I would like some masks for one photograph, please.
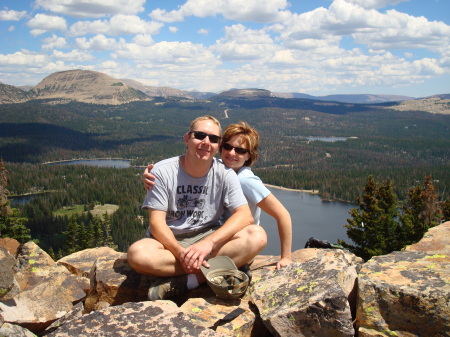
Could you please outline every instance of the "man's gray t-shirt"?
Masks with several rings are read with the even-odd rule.
[[[166,222],[175,235],[188,233],[219,224],[219,220],[226,208],[233,210],[247,203],[236,174],[233,170],[226,167],[214,157],[211,168],[206,176],[199,178],[194,178],[188,175],[182,168],[180,164],[181,155],[156,163],[151,172],[156,178],[154,187],[148,191],[142,207],[166,212]]]

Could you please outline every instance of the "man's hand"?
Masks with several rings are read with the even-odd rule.
[[[181,253],[180,257],[180,261],[185,269],[189,270],[191,273],[199,270],[202,265],[207,268],[211,267],[210,266],[205,258],[210,256],[214,246],[213,242],[207,238],[203,240],[192,245],[188,247]]]
[[[144,185],[144,188],[148,191],[152,188],[155,183],[154,182],[154,181],[156,177],[150,173],[151,169],[155,166],[153,164],[149,164],[145,170],[143,174],[142,180]]]

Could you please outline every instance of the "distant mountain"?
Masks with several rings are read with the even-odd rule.
[[[216,93],[208,92],[202,92],[194,90],[195,91],[188,91],[188,94],[192,97],[196,99],[205,100],[203,99],[208,99],[216,96],[217,95]]]
[[[181,90],[168,87],[161,87],[149,86],[137,81],[129,79],[122,79],[121,81],[131,87],[144,93],[150,97],[161,97],[165,98],[170,97],[181,97],[191,99],[193,98],[188,91]]]
[[[414,97],[395,95],[384,95],[362,94],[352,94],[346,95],[342,94],[336,95],[314,96],[306,94],[298,93],[274,93],[275,97],[290,98],[302,98],[327,101],[332,101],[346,103],[353,103],[368,104],[377,103],[394,102],[409,100],[414,100]]]
[[[428,97],[412,100],[400,102],[396,102],[388,107],[395,110],[404,111],[424,111],[435,114],[450,114],[450,94],[444,94],[440,95],[436,95]]]
[[[30,95],[25,91],[21,90],[21,89],[11,85],[4,84],[0,82],[0,104],[17,103],[19,103],[24,102],[28,100]]]
[[[24,102],[31,99],[51,99],[58,102],[77,101],[89,103],[118,105],[131,102],[151,100],[157,97],[166,99],[174,97],[184,100],[213,100],[227,102],[234,106],[276,106],[289,108],[301,105],[313,107],[322,106],[324,101],[331,102],[335,104],[384,104],[388,108],[400,110],[418,110],[436,113],[448,113],[449,107],[450,94],[433,96],[426,98],[417,99],[413,97],[396,95],[376,95],[370,94],[336,95],[314,96],[302,93],[288,93],[272,92],[265,89],[253,88],[243,89],[235,88],[218,93],[180,90],[169,87],[161,87],[149,86],[132,79],[115,79],[103,73],[86,70],[70,70],[51,74],[43,79],[39,84],[33,87],[27,86],[17,87],[0,83],[0,104]]]
[[[136,101],[150,99],[144,93],[131,87],[120,81],[100,72],[85,70],[71,70],[67,71],[57,72],[46,77],[36,86],[29,91],[34,94],[35,98],[42,99],[57,99],[78,101],[87,103],[108,104],[121,104]]]
[[[227,91],[221,92],[221,93],[217,95],[217,98],[223,97],[230,98],[253,98],[251,99],[262,98],[273,97],[273,95],[269,90],[261,89],[257,89],[251,88],[253,89],[232,89]]]

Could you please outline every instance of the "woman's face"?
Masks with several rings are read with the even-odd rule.
[[[221,155],[222,160],[225,165],[233,169],[237,172],[243,167],[245,162],[250,158],[250,154],[248,152],[244,154],[240,154],[236,152],[236,148],[249,149],[244,139],[241,135],[236,135],[227,140],[223,145],[227,144],[233,147],[231,150],[227,150],[224,146],[222,146]]]

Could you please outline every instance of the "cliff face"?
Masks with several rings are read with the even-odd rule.
[[[33,336],[32,332],[40,335],[59,336],[97,335],[104,336],[267,336],[450,336],[449,296],[450,292],[449,256],[450,244],[450,221],[430,230],[420,242],[402,251],[376,257],[365,263],[359,258],[344,250],[307,248],[294,252],[292,265],[280,270],[274,269],[278,257],[260,256],[252,263],[253,275],[251,286],[243,298],[231,302],[217,299],[207,285],[197,288],[175,302],[169,301],[148,302],[146,298],[151,278],[135,273],[128,265],[125,254],[104,247],[78,252],[55,262],[33,242],[20,246],[12,240],[0,240],[0,336]]]

